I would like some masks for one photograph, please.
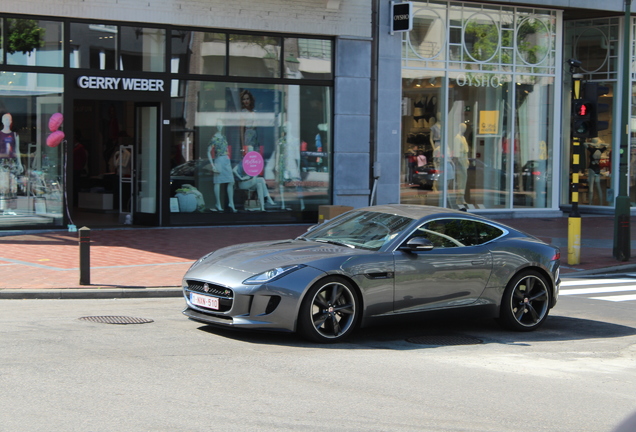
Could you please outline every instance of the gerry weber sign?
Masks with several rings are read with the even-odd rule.
[[[158,79],[128,78],[103,77],[95,76],[81,76],[76,80],[78,87],[85,89],[114,90],[136,91],[160,92],[164,91],[164,80]]]

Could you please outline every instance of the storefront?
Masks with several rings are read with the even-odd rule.
[[[557,11],[451,2],[414,2],[414,29],[404,35],[402,51],[402,150],[400,202],[433,205],[457,209],[502,211],[522,209],[558,209],[558,191],[554,189],[553,173],[559,170],[558,149],[560,145],[559,129],[560,119],[554,114],[560,111],[560,53],[561,13]]]
[[[0,70],[0,109],[4,125],[0,178],[0,224],[4,227],[139,225],[187,225],[296,222],[315,221],[319,205],[332,203],[334,38],[271,33],[258,33],[153,25],[131,25],[126,23],[14,16],[0,18],[5,33]]]

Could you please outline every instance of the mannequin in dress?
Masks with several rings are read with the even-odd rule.
[[[466,131],[467,127],[465,123],[460,123],[460,129],[454,140],[454,152],[456,184],[457,195],[456,202],[458,205],[462,205],[466,204],[465,199],[465,191],[467,180],[467,172],[469,165],[469,160],[468,155],[469,149],[467,141],[464,135]]]
[[[226,138],[223,134],[223,123],[219,120],[217,123],[217,130],[210,142],[207,150],[207,154],[213,171],[214,191],[216,201],[215,206],[210,209],[213,211],[224,211],[220,201],[220,190],[221,184],[226,184],[227,195],[228,199],[228,206],[233,212],[237,212],[234,205],[234,178],[228,151],[228,143]]]
[[[589,199],[589,204],[593,206],[595,191],[598,192],[599,204],[603,206],[603,196],[600,182],[601,176],[601,165],[600,163],[602,154],[606,147],[602,146],[598,138],[593,138],[591,142],[585,144],[588,150],[589,159],[588,166],[588,177]]]
[[[292,133],[292,126],[291,122],[286,122],[281,129],[281,135],[277,143],[276,149],[272,157],[274,161],[274,168],[275,178],[279,186],[280,201],[281,209],[286,209],[285,200],[285,182],[300,182],[300,144],[295,138]],[[296,185],[296,190],[300,204],[301,210],[304,210],[304,200],[303,200],[300,187]]]
[[[435,168],[438,172],[441,168],[442,163],[441,154],[441,139],[442,129],[441,118],[441,114],[439,111],[437,114],[437,118],[431,118],[432,124],[430,134],[430,141],[433,151],[433,163]],[[438,191],[438,181],[434,181],[433,186],[433,191]]]
[[[17,175],[21,174],[24,170],[21,161],[19,149],[19,137],[16,133],[12,131],[12,116],[9,112],[2,115],[2,130],[0,130],[0,197],[7,199],[17,198]]]
[[[234,175],[238,182],[238,188],[241,190],[256,191],[259,202],[259,211],[265,211],[265,199],[271,206],[276,204],[272,199],[270,195],[264,178],[259,176],[251,176],[245,173],[242,162],[234,167],[233,171]],[[253,151],[252,147],[248,145],[246,153]]]

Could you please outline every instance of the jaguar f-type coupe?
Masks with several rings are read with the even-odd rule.
[[[557,302],[560,281],[559,274],[560,254],[559,249],[521,231],[467,212],[417,205],[384,205],[353,210],[312,228],[295,239],[241,244],[216,250],[196,261],[183,277],[183,292],[186,304],[185,315],[195,321],[229,327],[298,332],[307,339],[319,342],[337,342],[350,335],[356,327],[365,326],[384,317],[463,308],[470,308],[495,318],[505,327],[519,331],[534,330],[544,323],[550,310]]]

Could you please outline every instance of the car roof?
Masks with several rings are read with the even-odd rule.
[[[388,205],[380,205],[356,209],[360,211],[369,211],[407,217],[417,220],[429,216],[440,215],[469,216],[473,216],[466,212],[439,207],[420,205],[398,204],[392,204]]]

